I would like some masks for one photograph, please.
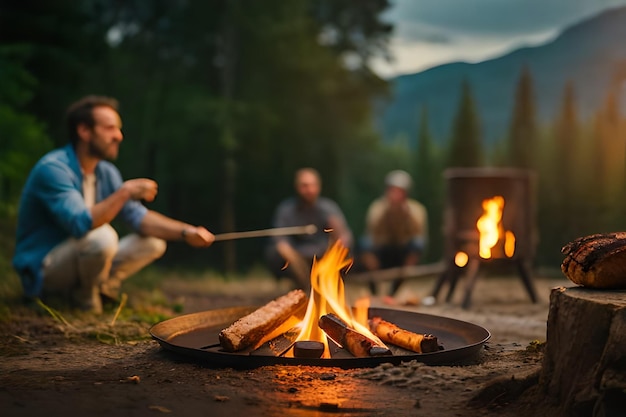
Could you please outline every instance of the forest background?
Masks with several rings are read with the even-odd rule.
[[[372,58],[386,54],[393,27],[380,18],[389,5],[387,0],[265,0],[261,2],[237,0],[187,1],[36,1],[0,4],[0,277],[13,274],[10,266],[19,195],[30,168],[46,152],[67,142],[63,115],[68,104],[86,94],[103,94],[119,99],[125,137],[117,164],[125,178],[150,177],[159,182],[159,196],[150,207],[176,218],[203,225],[215,233],[269,228],[275,205],[293,192],[293,172],[304,165],[317,168],[323,176],[323,194],[339,202],[356,237],[362,235],[367,205],[382,192],[384,175],[393,168],[409,170],[415,180],[413,196],[425,204],[429,213],[430,244],[425,262],[441,260],[443,245],[441,227],[445,193],[444,170],[449,167],[502,166],[533,169],[537,175],[537,224],[539,232],[536,265],[557,268],[561,260],[560,248],[573,238],[592,233],[626,230],[625,122],[615,90],[606,90],[606,98],[591,118],[582,120],[577,113],[575,86],[564,79],[560,107],[551,123],[539,124],[535,112],[533,73],[521,65],[517,84],[509,86],[513,100],[508,131],[492,146],[483,144],[480,117],[469,80],[458,85],[458,107],[446,138],[434,138],[428,126],[429,112],[425,105],[414,115],[420,131],[413,140],[384,141],[376,128],[375,109],[392,94],[389,84],[370,69]],[[227,273],[244,272],[263,263],[263,242],[256,239],[216,243],[211,249],[192,250],[181,244],[172,244],[159,265],[211,269]]]

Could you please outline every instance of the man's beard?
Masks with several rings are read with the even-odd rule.
[[[107,149],[92,141],[89,144],[88,153],[92,156],[102,160],[114,161],[117,157],[117,151],[113,154],[107,153]],[[116,145],[110,144],[109,147],[112,147]]]
[[[317,202],[318,196],[305,196],[299,195],[299,199],[301,203],[302,204],[306,206],[313,206]]]

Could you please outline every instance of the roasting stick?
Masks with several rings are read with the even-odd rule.
[[[310,224],[305,226],[300,226],[276,228],[239,232],[234,232],[218,234],[215,235],[215,241],[220,241],[247,238],[278,236],[313,234],[317,231],[317,226]]]

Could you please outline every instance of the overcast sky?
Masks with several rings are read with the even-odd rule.
[[[495,57],[524,45],[536,45],[552,40],[563,28],[609,8],[626,5],[626,0],[392,0],[393,6],[384,17],[396,27],[389,47],[396,60],[390,63],[380,60],[374,61],[374,69],[383,77],[416,72],[444,63],[457,61],[476,62]]]

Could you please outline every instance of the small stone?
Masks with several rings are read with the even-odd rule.
[[[321,403],[320,404],[319,409],[323,411],[331,411],[338,410],[339,406],[339,404],[337,403],[323,402]]]
[[[221,395],[215,395],[214,398],[215,401],[218,402],[225,402],[230,400],[231,399],[227,396]]]
[[[131,376],[126,378],[126,382],[130,382],[132,383],[139,384],[141,380],[139,376],[135,375]]]
[[[172,411],[166,407],[158,405],[151,405],[147,408],[153,411],[157,411],[163,413],[171,413]]]
[[[425,306],[433,306],[436,302],[436,301],[435,297],[431,296],[428,296],[423,298],[421,304]]]

